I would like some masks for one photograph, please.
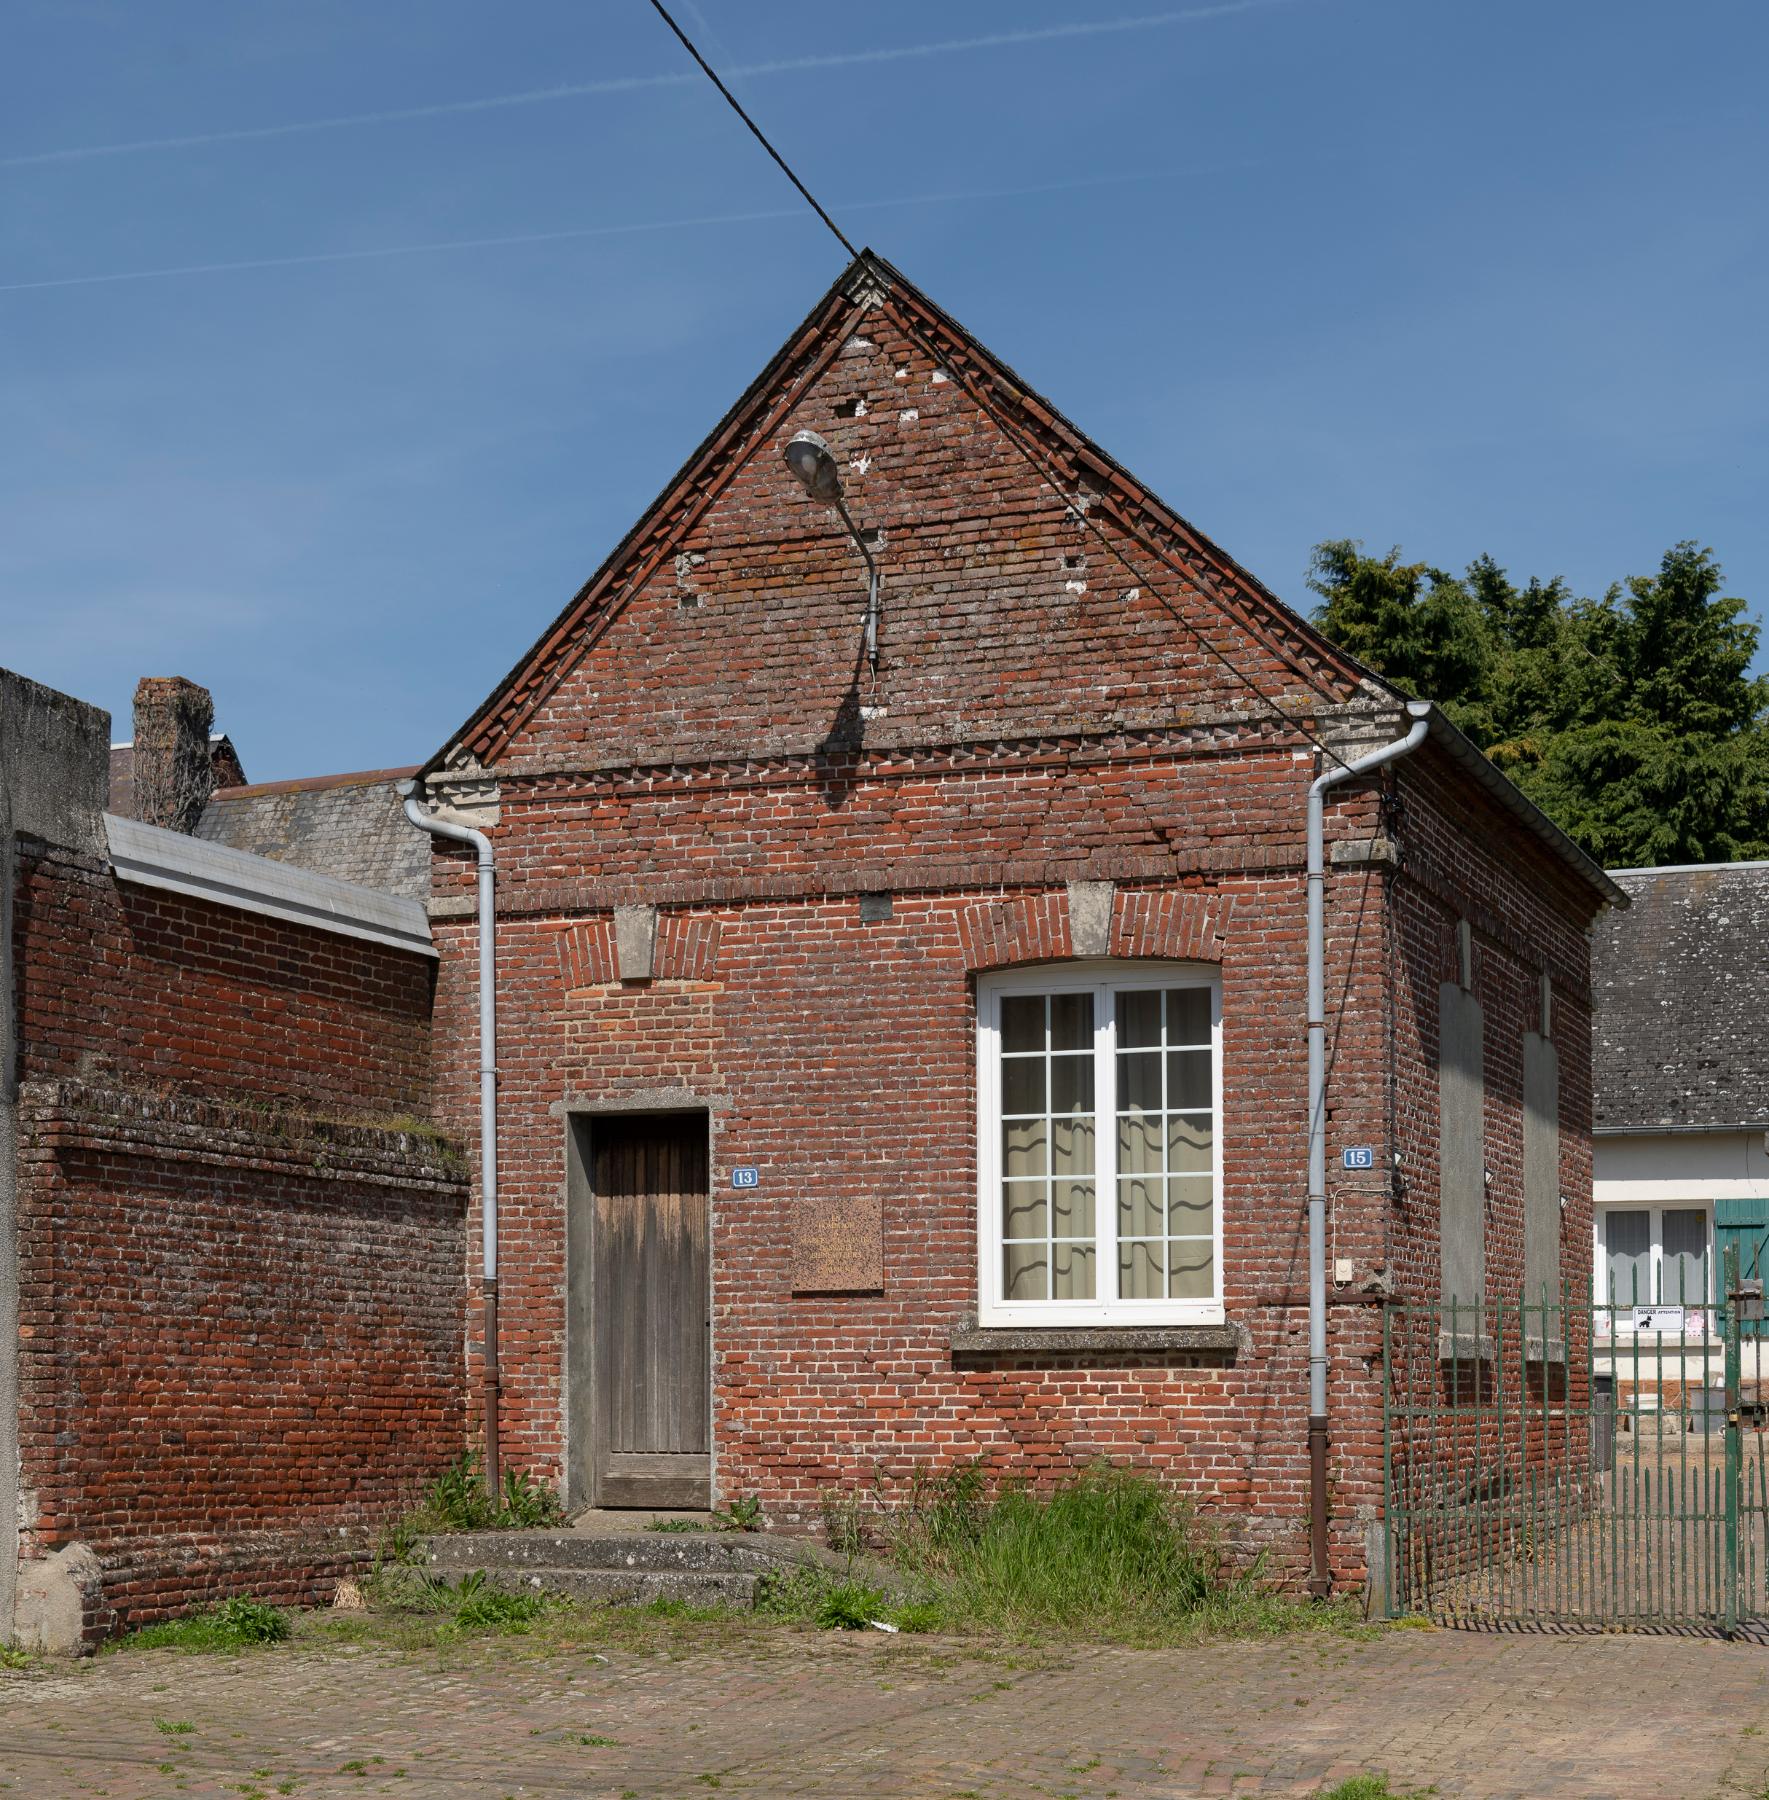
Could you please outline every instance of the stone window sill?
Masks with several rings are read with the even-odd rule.
[[[950,1349],[961,1354],[1094,1353],[1186,1352],[1235,1353],[1243,1348],[1246,1329],[1233,1323],[1156,1326],[980,1327],[967,1319],[950,1334]]]
[[[1494,1341],[1490,1336],[1465,1332],[1440,1331],[1438,1339],[1438,1358],[1440,1362],[1491,1362],[1495,1356]]]

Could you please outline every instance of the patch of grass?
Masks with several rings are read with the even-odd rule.
[[[397,1560],[398,1543],[387,1544],[388,1560],[379,1557],[365,1585],[376,1607],[392,1614],[425,1615],[436,1620],[440,1630],[452,1634],[475,1632],[523,1632],[549,1608],[550,1597],[536,1591],[508,1591],[494,1586],[484,1570],[467,1573],[454,1585],[413,1561]],[[376,1635],[368,1618],[359,1613],[334,1620],[331,1636],[357,1638]]]
[[[192,1722],[181,1720],[171,1720],[156,1717],[153,1721],[156,1729],[163,1735],[172,1736],[188,1735],[194,1733],[195,1727]]]
[[[643,1529],[649,1533],[672,1534],[704,1533],[714,1529],[709,1521],[690,1518],[670,1518],[649,1521]]]
[[[114,1649],[174,1649],[199,1652],[238,1651],[283,1642],[290,1634],[290,1622],[286,1611],[248,1596],[235,1596],[206,1611],[144,1627],[115,1641]]]
[[[719,1605],[698,1606],[674,1596],[660,1595],[635,1610],[650,1618],[692,1621],[708,1621],[735,1616],[731,1608]]]
[[[291,1633],[288,1618],[284,1610],[241,1594],[222,1602],[210,1615],[218,1629],[240,1643],[271,1643],[286,1640]]]
[[[730,1653],[753,1659],[773,1655],[775,1639],[784,1655],[797,1621],[777,1620],[731,1609],[689,1608],[676,1603],[660,1610],[557,1600],[524,1631],[466,1635],[458,1630],[447,1613],[309,1614],[302,1619],[303,1635],[324,1643],[346,1643],[435,1657],[444,1668],[469,1658],[477,1668],[491,1661],[544,1661],[560,1657],[577,1658],[592,1676],[611,1661],[611,1655],[678,1659]]]
[[[1343,1632],[1357,1621],[1350,1604],[1321,1607],[1273,1587],[1260,1568],[1232,1570],[1186,1499],[1148,1475],[1100,1465],[1042,1493],[1012,1484],[991,1495],[974,1465],[916,1483],[909,1508],[891,1520],[890,1557],[921,1591],[885,1616],[904,1628],[1086,1638],[1148,1643],[1210,1635],[1268,1635],[1300,1629]]]
[[[824,1629],[864,1630],[880,1621],[911,1633],[938,1630],[945,1621],[945,1611],[937,1600],[903,1602],[894,1599],[885,1588],[814,1564],[786,1571],[770,1572],[757,1589],[756,1611]]]
[[[39,1659],[34,1653],[16,1647],[0,1645],[0,1670],[24,1672],[37,1666]]]
[[[862,1630],[868,1628],[873,1621],[882,1617],[886,1609],[886,1597],[882,1588],[849,1580],[831,1583],[820,1596],[813,1616],[820,1627],[827,1629]]]
[[[1223,1574],[1219,1557],[1185,1502],[1148,1476],[1099,1467],[1040,1495],[1014,1485],[988,1500],[978,1471],[969,1468],[928,1486],[895,1531],[894,1560],[932,1583],[952,1622],[986,1629],[1100,1636],[1146,1635],[1191,1614],[1235,1584]]]
[[[447,1596],[445,1601],[452,1609],[454,1626],[461,1631],[523,1631],[546,1609],[546,1597],[537,1592],[511,1592],[492,1587],[483,1571],[476,1571],[463,1577],[458,1586],[451,1590],[440,1584]]]
[[[896,1624],[901,1632],[917,1634],[939,1631],[945,1622],[945,1611],[937,1601],[921,1600],[893,1606],[883,1615],[888,1622]]]
[[[1425,1800],[1437,1791],[1435,1787],[1418,1790],[1395,1790],[1389,1786],[1386,1775],[1366,1775],[1355,1776],[1331,1788],[1317,1791],[1317,1800]]]

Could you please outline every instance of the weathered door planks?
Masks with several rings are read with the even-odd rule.
[[[574,1247],[571,1263],[574,1390],[586,1377],[589,1393],[573,1395],[573,1489],[578,1496],[609,1507],[705,1507],[710,1501],[710,1386],[707,1117],[703,1112],[596,1116],[574,1120]]]

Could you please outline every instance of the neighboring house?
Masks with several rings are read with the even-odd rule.
[[[421,773],[428,802],[490,835],[497,861],[504,1456],[560,1480],[573,1504],[701,1504],[753,1492],[776,1521],[807,1520],[839,1489],[897,1501],[921,1472],[979,1459],[997,1475],[1047,1480],[1104,1456],[1160,1471],[1247,1544],[1301,1562],[1310,1494],[1304,880],[1307,795],[1316,774],[1408,733],[1404,703],[1152,494],[886,263],[860,256],[577,596]],[[1590,921],[1625,895],[1436,713],[1414,753],[1326,797],[1331,1579],[1357,1582],[1382,1501],[1382,1304],[1590,1280]],[[463,1137],[477,1129],[476,932],[472,854],[437,846],[439,1100]],[[860,544],[827,504],[839,479]]]
[[[352,883],[409,898],[424,898],[429,886],[429,845],[404,817],[397,784],[416,772],[411,766],[249,785],[230,737],[211,730],[214,710],[209,690],[183,678],[143,678],[134,696],[134,737],[110,746],[108,811]]]
[[[1719,1378],[1716,1318],[1723,1250],[1736,1245],[1746,1279],[1769,1276],[1762,1254],[1769,1214],[1769,863],[1741,863],[1618,871],[1613,875],[1633,904],[1604,918],[1594,935],[1595,1037],[1595,1134],[1594,1292],[1600,1325],[1613,1319],[1617,1373],[1626,1383],[1635,1360],[1635,1342],[1652,1345],[1648,1366],[1656,1374],[1660,1343],[1682,1344],[1684,1379]]]

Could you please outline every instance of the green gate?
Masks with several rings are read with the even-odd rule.
[[[1766,1219],[1721,1232],[1721,1306],[1671,1306],[1544,1296],[1539,1300],[1390,1304],[1384,1318],[1384,1434],[1388,1612],[1457,1625],[1669,1628],[1731,1635],[1769,1632],[1769,1337],[1759,1336]]]

